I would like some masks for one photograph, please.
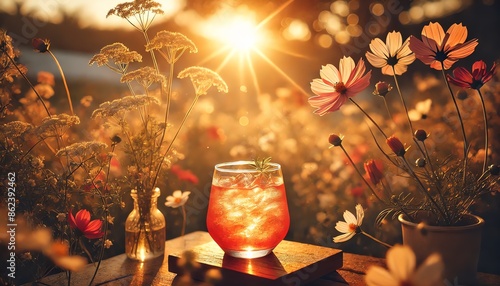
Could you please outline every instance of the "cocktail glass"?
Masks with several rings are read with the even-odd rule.
[[[289,229],[290,221],[283,178],[280,165],[275,163],[267,163],[266,168],[262,169],[256,168],[252,161],[237,161],[218,164],[215,167],[209,201],[207,217],[207,228],[210,235],[227,255],[240,258],[255,258],[267,255],[284,239]]]

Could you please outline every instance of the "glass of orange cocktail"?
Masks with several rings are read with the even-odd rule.
[[[289,229],[290,221],[282,172],[279,164],[267,162],[265,166],[258,167],[251,161],[237,161],[217,164],[214,171],[207,216],[207,228],[210,235],[226,254],[241,258],[255,258],[267,255],[284,239]]]

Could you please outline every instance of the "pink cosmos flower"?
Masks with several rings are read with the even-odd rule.
[[[477,39],[473,39],[465,43],[467,36],[467,28],[461,24],[454,24],[444,33],[442,26],[438,23],[431,23],[423,27],[422,34],[422,41],[412,36],[410,38],[410,48],[415,54],[417,58],[430,67],[437,70],[441,70],[443,65],[445,70],[449,69],[455,62],[472,54],[478,43]]]
[[[494,64],[488,72],[487,67],[484,61],[480,60],[475,62],[472,66],[472,75],[469,71],[462,67],[457,68],[453,70],[453,76],[448,75],[447,77],[450,82],[455,85],[464,88],[479,89],[487,82],[492,78],[495,73],[496,63],[492,63]]]
[[[311,89],[316,96],[310,97],[308,101],[311,106],[316,108],[315,113],[322,116],[329,112],[333,112],[339,109],[347,100],[366,88],[370,84],[371,71],[365,74],[365,65],[363,59],[360,59],[356,65],[354,61],[351,57],[343,57],[339,63],[339,69],[330,64],[323,66],[320,72],[321,79],[314,79],[311,83]]]
[[[85,209],[82,209],[76,213],[75,217],[70,210],[68,218],[70,225],[70,227],[74,229],[78,229],[84,236],[90,239],[95,239],[100,238],[105,234],[101,230],[102,225],[102,221],[98,219],[90,221],[90,212]]]

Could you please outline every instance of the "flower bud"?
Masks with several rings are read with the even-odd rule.
[[[417,167],[423,168],[424,166],[425,168],[426,162],[425,158],[418,158],[415,163]]]
[[[490,168],[488,168],[491,175],[495,175],[496,176],[500,174],[500,167],[499,165],[495,165],[493,164],[488,167]]]
[[[416,139],[422,142],[424,142],[428,137],[429,136],[425,130],[419,129],[415,131],[414,135]]]
[[[386,83],[387,82],[380,81],[379,82],[375,84],[375,89],[373,93],[374,95],[378,95],[384,97],[386,96],[388,92],[392,90],[392,86],[391,85]]]
[[[390,137],[386,139],[386,143],[395,154],[402,157],[406,152],[405,148],[403,144],[398,138],[394,136],[390,136]]]
[[[368,161],[364,163],[364,168],[369,177],[371,182],[375,185],[377,185],[383,178],[383,174],[380,170],[373,159]]]
[[[112,140],[113,144],[117,144],[121,142],[122,140],[120,136],[116,135],[114,135],[111,139],[111,142]]]
[[[335,134],[331,134],[328,139],[329,143],[333,145],[334,146],[340,146],[342,144],[343,136],[340,136]]]
[[[48,51],[50,46],[50,41],[46,39],[37,38],[33,38],[32,41],[32,45],[35,50],[41,53],[44,53]]]

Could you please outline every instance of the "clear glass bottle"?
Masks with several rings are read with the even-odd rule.
[[[143,261],[157,257],[163,254],[165,245],[166,235],[166,226],[165,217],[157,207],[157,199],[160,194],[159,188],[155,188],[151,194],[140,194],[135,190],[131,190],[131,196],[134,201],[134,208],[126,219],[125,226],[125,251],[128,257],[135,260]]]

